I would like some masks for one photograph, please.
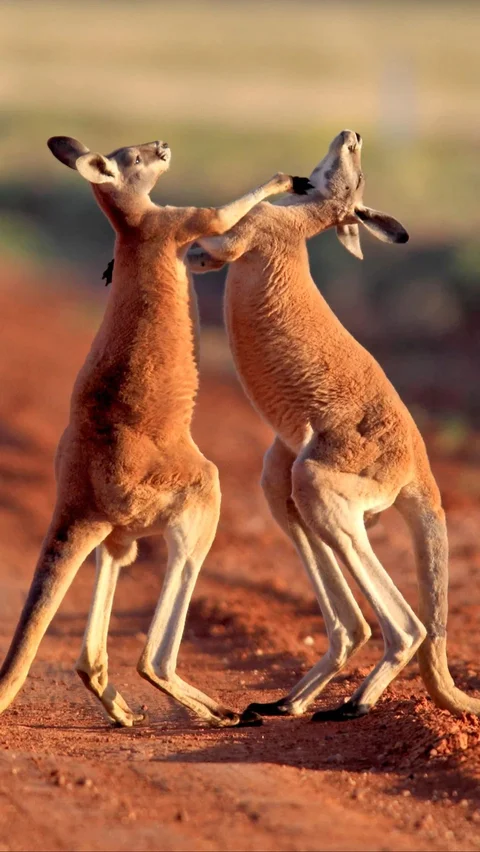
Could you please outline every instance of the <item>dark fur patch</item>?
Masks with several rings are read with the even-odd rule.
[[[102,275],[102,280],[105,280],[105,286],[108,286],[112,281],[113,278],[114,262],[113,258],[108,264]]]
[[[317,711],[312,717],[311,722],[340,721],[350,721],[365,715],[371,710],[370,706],[359,704],[353,700],[349,700],[339,707],[328,710]]]
[[[241,715],[238,725],[234,727],[241,727],[260,726],[263,724],[263,720],[259,714],[254,712],[247,708]]]
[[[362,436],[364,436],[368,430],[368,422],[367,415],[365,414],[361,421],[357,424],[357,429],[358,433]]]
[[[294,194],[301,195],[305,195],[309,190],[314,188],[307,177],[292,176],[292,190]]]
[[[260,714],[260,716],[279,716],[292,715],[290,710],[284,699],[280,699],[274,702],[264,703],[250,703],[242,715],[249,713]]]
[[[340,159],[337,155],[333,161],[330,168],[326,171],[324,175],[325,179],[327,182],[334,176],[338,169],[340,161]]]

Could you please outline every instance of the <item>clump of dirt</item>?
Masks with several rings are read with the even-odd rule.
[[[480,743],[480,720],[476,717],[467,714],[460,719],[455,719],[449,712],[438,710],[428,698],[420,698],[392,707],[392,702],[387,703],[388,717],[379,724],[379,728],[392,733],[394,741],[390,742],[382,753],[378,754],[378,765],[390,769],[411,772],[425,767],[426,762],[436,761],[436,765],[445,764],[451,758],[449,765],[455,765],[459,757],[469,749],[475,748]]]

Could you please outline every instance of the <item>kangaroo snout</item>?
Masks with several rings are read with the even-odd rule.
[[[341,132],[337,138],[339,145],[339,147],[346,145],[351,151],[357,150],[362,144],[362,138],[360,134],[354,131],[346,129]]]
[[[168,155],[170,152],[169,143],[165,142],[156,141],[155,144],[156,156],[163,160],[166,160]]]

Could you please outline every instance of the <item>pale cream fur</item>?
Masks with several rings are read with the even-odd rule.
[[[248,396],[278,435],[265,458],[262,484],[274,517],[293,541],[312,581],[324,617],[330,644],[327,653],[283,699],[269,704],[253,704],[249,708],[264,714],[300,714],[370,635],[370,630],[344,579],[334,555],[340,556],[376,613],[386,645],[383,658],[344,706],[314,715],[317,720],[350,718],[367,712],[416,651],[427,688],[437,704],[457,714],[467,711],[480,714],[480,703],[455,687],[448,669],[446,653],[448,558],[446,526],[438,489],[430,469],[424,443],[408,411],[375,359],[347,332],[325,302],[310,275],[305,239],[336,225],[343,246],[360,258],[359,224],[363,224],[379,238],[404,243],[409,236],[396,220],[364,206],[360,136],[345,130],[332,142],[328,153],[309,178],[315,187],[306,201],[259,205],[225,236],[200,241],[202,248],[189,251],[191,269],[202,272],[229,261],[225,301],[226,322],[235,365]],[[381,512],[392,504],[403,514],[413,534],[417,557],[420,597],[420,619],[410,608],[374,554],[365,529]]]
[[[53,137],[48,144],[55,156],[90,182],[97,201],[116,231],[114,279],[103,321],[72,392],[70,421],[59,445],[56,461],[57,499],[52,521],[40,555],[32,585],[14,637],[0,673],[0,711],[10,704],[24,681],[44,633],[83,560],[97,547],[97,572],[94,596],[77,670],[89,690],[98,698],[111,721],[127,727],[142,717],[133,712],[108,678],[107,633],[115,586],[121,566],[131,563],[136,555],[136,540],[146,535],[164,534],[168,545],[168,568],[162,592],[138,669],[141,676],[212,725],[233,725],[257,721],[252,713],[240,716],[181,680],[176,673],[176,662],[188,606],[198,572],[214,538],[219,514],[220,496],[217,468],[203,456],[191,437],[190,428],[198,382],[197,363],[198,322],[195,298],[184,260],[189,244],[202,235],[222,234],[267,195],[292,190],[292,178],[281,174],[237,201],[219,208],[180,208],[155,206],[148,195],[162,172],[168,168],[171,153],[167,144],[157,142],[120,149],[105,157],[68,137]]]

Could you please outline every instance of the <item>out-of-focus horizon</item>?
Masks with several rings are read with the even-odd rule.
[[[369,191],[383,206],[394,202],[420,235],[473,232],[478,222],[480,114],[478,110],[480,7],[474,2],[433,2],[410,0],[396,7],[374,0],[345,0],[341,3],[306,0],[231,0],[179,0],[175,3],[108,0],[91,5],[77,0],[17,0],[1,3],[0,51],[2,68],[3,137],[0,177],[45,182],[67,181],[45,147],[46,138],[56,132],[86,137],[89,145],[103,151],[157,137],[168,138],[174,153],[174,167],[165,184],[166,192],[226,198],[275,169],[308,171],[318,162],[332,136],[345,126],[360,130],[367,141],[364,155]]]
[[[452,419],[480,419],[480,389],[477,382],[480,328],[479,168],[480,8],[476,2],[432,2],[421,0],[392,4],[368,0],[317,3],[312,0],[184,0],[136,3],[108,0],[96,3],[16,0],[0,3],[0,34],[2,155],[0,159],[0,251],[4,258],[45,265],[61,264],[100,288],[100,275],[112,252],[112,233],[81,178],[58,164],[47,149],[45,140],[52,134],[75,135],[93,149],[103,151],[156,138],[167,139],[173,151],[172,168],[155,189],[154,199],[171,203],[217,204],[238,195],[278,170],[307,175],[322,156],[331,138],[345,126],[361,132],[364,138],[363,164],[367,180],[366,203],[394,214],[412,234],[408,248],[388,247],[366,238],[363,265],[347,255],[330,233],[311,242],[312,273],[325,295],[350,330],[375,351],[402,393],[419,409],[446,412]],[[204,322],[218,325],[221,315],[221,276],[197,279]]]

